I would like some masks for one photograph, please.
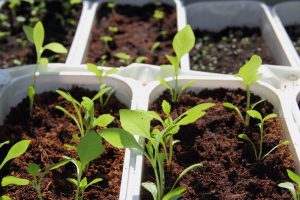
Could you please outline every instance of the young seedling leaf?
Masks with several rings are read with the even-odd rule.
[[[173,76],[175,72],[175,68],[171,65],[161,65],[160,68],[160,74],[164,77],[169,77]]]
[[[86,188],[99,182],[103,181],[103,179],[101,178],[98,178],[94,179],[94,180],[87,184]]]
[[[162,200],[176,200],[180,199],[180,196],[181,198],[186,189],[185,187],[179,187],[177,188],[176,188],[172,190],[165,195]]]
[[[180,92],[183,93],[193,85],[195,84],[195,81],[190,81],[182,87]]]
[[[60,90],[56,90],[57,93],[68,101],[71,102],[73,102],[80,106],[80,103],[71,96],[70,94]]]
[[[98,99],[108,92],[110,89],[111,91],[111,87],[106,87],[102,89],[93,97],[92,101],[93,99],[93,101],[97,99]]]
[[[105,73],[106,75],[106,76],[117,73],[118,71],[118,69],[116,68],[114,68],[109,70]]]
[[[151,193],[154,200],[157,200],[157,188],[155,183],[151,182],[143,182],[142,185],[145,189]]]
[[[114,118],[112,115],[108,114],[102,114],[104,115],[100,115],[94,122],[94,124],[95,126],[106,127],[111,123],[113,122]]]
[[[99,135],[103,138],[109,143],[113,146],[117,148],[136,148],[140,150],[143,148],[140,146],[132,135],[126,131],[122,129],[116,128],[109,128],[101,131],[100,131]]]
[[[44,48],[45,49],[52,51],[56,53],[67,53],[68,51],[62,44],[55,42],[47,44]]]
[[[171,111],[171,105],[165,100],[163,100],[162,105],[162,109],[164,113],[168,116],[170,115]]]
[[[76,186],[77,186],[77,180],[73,178],[67,178],[67,182],[68,181]]]
[[[289,182],[284,182],[277,185],[279,186],[279,187],[287,189],[290,191],[292,195],[294,200],[298,200],[297,197],[296,189],[295,188],[293,183]]]
[[[192,29],[190,25],[187,25],[175,35],[172,45],[178,59],[178,63],[180,59],[194,47],[195,41],[195,37]]]
[[[47,65],[49,62],[48,58],[42,57],[40,60],[39,64],[43,65]]]
[[[9,185],[13,185],[22,186],[29,185],[30,181],[29,180],[16,177],[12,176],[7,176],[3,178],[1,182],[1,186],[4,187]]]
[[[37,176],[40,172],[41,171],[40,167],[36,164],[34,163],[30,163],[32,164],[29,164],[26,170],[29,174],[33,176]]]
[[[136,58],[134,62],[137,63],[142,63],[148,59],[148,58],[144,56],[140,56]]]
[[[265,117],[264,117],[263,121],[264,121],[278,117],[276,114],[272,113],[273,114],[270,114]]]
[[[165,81],[162,77],[158,77],[158,79],[162,85],[166,88],[170,90],[172,90],[172,89],[168,82]]]
[[[0,197],[0,200],[11,200],[11,198],[5,195],[4,195]]]
[[[175,73],[177,74],[178,69],[177,69],[179,66],[179,62],[181,62],[177,59],[178,58],[173,56],[167,55],[166,56],[166,57],[171,64],[171,65],[175,67]]]
[[[87,186],[87,178],[85,177],[81,180],[80,185],[80,187],[83,191]]]
[[[39,20],[35,26],[33,30],[33,39],[35,46],[37,54],[41,54],[40,53],[42,50],[43,45],[44,41],[45,34],[43,25]]]
[[[201,111],[199,112],[194,114],[188,115],[182,118],[177,124],[178,126],[187,125],[193,123],[197,120],[205,115],[205,112]]]
[[[203,103],[201,104],[200,104],[191,108],[182,114],[181,116],[188,115],[193,115],[198,113],[202,111],[204,111],[216,105],[213,103]]]
[[[33,28],[29,26],[24,25],[23,28],[23,30],[29,42],[30,41],[32,43],[34,43],[33,36]]]
[[[82,138],[77,147],[77,152],[79,156],[82,166],[85,166],[90,162],[98,157],[102,154],[104,150],[104,146],[103,146],[101,137],[95,132],[93,131],[91,131],[88,133]]]
[[[6,142],[0,143],[0,148],[2,148],[2,146],[3,146],[10,143],[9,141],[4,141]]]
[[[91,72],[95,74],[97,75],[95,76],[102,76],[103,75],[103,71],[97,68],[97,66],[93,64],[89,63],[87,65],[87,69]]]
[[[30,140],[24,140],[20,141],[11,147],[11,148],[5,158],[2,162],[0,166],[0,169],[2,169],[5,164],[12,159],[13,159],[22,155],[27,149],[30,143]]]
[[[150,133],[150,122],[151,118],[147,115],[146,116],[143,112],[131,110],[122,109],[118,112],[120,112],[120,119],[123,129],[134,135],[137,135],[146,138],[150,139],[151,138]]]
[[[239,72],[235,76],[243,79],[243,85],[247,86],[251,84],[251,83],[255,83],[260,78],[262,74],[258,72],[259,67],[262,65],[262,60],[259,56],[255,55],[253,55],[249,61],[243,66],[240,68]]]
[[[287,171],[289,178],[295,182],[298,186],[298,191],[300,188],[300,176],[295,173],[292,171],[288,169],[287,170]]]
[[[94,104],[93,100],[89,99],[91,98],[86,97],[82,97],[82,100],[81,105],[86,111],[90,111],[94,109]]]
[[[253,118],[258,119],[261,121],[263,120],[262,116],[261,115],[258,111],[254,110],[249,110],[248,109],[247,114]]]
[[[71,159],[68,159],[61,161],[46,168],[46,171],[51,171],[59,168],[69,163],[70,161],[71,163]]]

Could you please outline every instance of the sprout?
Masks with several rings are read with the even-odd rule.
[[[160,42],[154,42],[156,43],[152,43],[154,44],[152,45],[150,50],[152,54],[153,53],[154,53],[156,49],[160,46]]]
[[[125,65],[129,65],[131,60],[131,56],[128,54],[122,52],[120,53],[116,53],[114,56],[120,60],[120,62],[124,63]]]
[[[166,14],[162,11],[158,9],[157,8],[154,12],[153,17],[157,20],[159,21],[163,19],[165,15]]]
[[[294,200],[300,200],[300,176],[295,173],[292,171],[288,169],[287,168],[287,173],[290,179],[296,183],[297,185],[297,187],[296,188],[292,182],[285,182],[278,184],[279,187],[287,189],[291,192],[293,199]]]

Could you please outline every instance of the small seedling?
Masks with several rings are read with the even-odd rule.
[[[195,38],[194,34],[190,25],[186,25],[183,29],[176,34],[174,38],[172,43],[174,52],[175,52],[176,56],[166,55],[166,57],[171,64],[172,65],[166,65],[161,67],[165,68],[163,70],[169,71],[173,73],[173,78],[175,81],[175,86],[173,87],[167,82],[162,78],[160,76],[159,80],[163,86],[170,90],[171,96],[172,103],[178,101],[179,95],[184,92],[193,85],[192,81],[188,83],[181,88],[179,88],[178,83],[179,70],[180,62],[181,58],[193,48],[195,43]]]
[[[109,3],[108,2],[107,6],[110,10],[111,8],[111,10],[114,16],[115,14],[116,16],[116,5],[117,7],[116,3],[111,3],[113,2]]]
[[[257,125],[259,127],[260,133],[260,140],[258,152],[254,143],[253,142],[246,134],[242,134],[238,135],[238,137],[251,143],[251,144],[253,148],[256,160],[262,160],[271,153],[279,147],[283,145],[288,145],[289,143],[289,141],[284,141],[281,143],[272,148],[271,150],[264,155],[263,154],[263,143],[264,129],[264,125],[265,121],[272,119],[277,117],[277,115],[273,113],[268,115],[267,116],[263,118],[261,114],[258,111],[254,110],[248,110],[247,113],[249,116],[260,121]]]
[[[118,70],[115,68],[109,70],[105,72],[104,70],[98,69],[96,65],[92,64],[87,64],[87,69],[91,72],[95,74],[98,78],[99,82],[99,94],[96,98],[99,98],[100,102],[100,105],[101,109],[104,109],[108,102],[110,98],[113,94],[115,91],[116,90],[111,87],[108,87],[103,81],[104,77],[106,77],[117,72]],[[105,96],[106,94],[106,98]],[[95,97],[93,98],[95,99]]]
[[[154,44],[152,45],[150,50],[152,54],[153,53],[154,53],[156,49],[160,46],[160,42],[154,42],[156,43],[152,43]]]
[[[131,60],[132,59],[130,55],[122,52],[120,53],[116,53],[114,56],[120,60],[120,62],[124,63],[125,65],[129,65]]]
[[[68,181],[76,186],[75,200],[82,200],[83,198],[84,191],[90,186],[102,181],[102,179],[101,178],[97,178],[88,183],[88,181],[86,177],[82,178],[83,174],[89,165],[89,163],[99,157],[104,151],[104,146],[102,142],[102,138],[95,131],[91,131],[83,137],[78,144],[77,148],[76,146],[76,151],[79,157],[79,160],[65,156],[66,159],[71,161],[76,167],[77,177],[77,179],[71,178],[67,178]]]
[[[102,95],[103,91],[101,91],[95,95],[93,99],[91,99],[87,97],[82,97],[82,100],[80,104],[77,100],[76,100],[68,93],[64,92],[60,90],[55,91],[72,104],[73,107],[76,114],[72,114],[61,106],[56,106],[56,108],[62,111],[74,121],[80,133],[80,137],[82,138],[97,126],[102,127],[107,127],[114,119],[114,117],[109,114],[105,114],[98,116],[100,117],[95,118],[94,111],[94,100],[100,98],[98,97]],[[74,138],[76,138],[79,136],[75,133]]]
[[[113,33],[117,33],[119,31],[118,27],[113,26],[109,26],[108,29],[109,31]]]
[[[107,47],[108,45],[108,43],[113,41],[113,38],[109,36],[104,36],[99,39],[104,42]]]
[[[255,55],[253,55],[249,61],[243,66],[241,67],[239,71],[235,76],[238,77],[242,78],[243,80],[242,84],[246,87],[246,93],[247,99],[246,108],[246,112],[249,110],[250,110],[250,106],[251,102],[250,103],[251,93],[250,88],[251,84],[255,83],[259,80],[262,75],[262,74],[258,72],[259,67],[262,65],[262,60],[259,56]],[[249,122],[250,118],[248,113],[246,113],[245,122],[245,126],[249,126]]]
[[[134,62],[137,63],[142,63],[148,59],[148,58],[144,56],[140,56],[136,58]]]
[[[159,21],[163,19],[165,15],[165,14],[162,10],[156,9],[154,12],[153,17],[157,20]]]
[[[29,41],[34,44],[36,52],[36,63],[35,68],[33,73],[33,77],[31,86],[28,87],[27,92],[30,102],[30,116],[32,115],[33,109],[35,92],[36,72],[37,72],[40,65],[47,65],[49,61],[48,62],[48,58],[42,56],[45,50],[49,50],[55,53],[60,53],[58,54],[67,53],[67,49],[61,44],[56,42],[50,43],[44,46],[43,44],[44,44],[45,33],[43,24],[41,22],[37,22],[37,23],[34,27],[34,28],[27,26],[23,26],[23,29]]]
[[[287,189],[291,192],[293,199],[294,200],[300,200],[300,176],[295,173],[292,171],[288,169],[287,168],[287,173],[289,177],[297,186],[296,188],[292,182],[285,182],[278,184],[279,187]]]
[[[43,182],[45,175],[49,173],[51,171],[61,167],[65,165],[71,161],[70,159],[68,160],[64,160],[56,164],[54,164],[48,167],[43,171],[42,172],[40,168],[37,164],[33,163],[29,164],[26,170],[33,178],[33,180],[31,180],[20,178],[13,176],[7,176],[2,179],[1,186],[4,187],[9,185],[13,185],[22,186],[30,185],[34,188],[38,195],[38,199],[40,200],[44,200],[43,199],[41,191],[41,186]]]

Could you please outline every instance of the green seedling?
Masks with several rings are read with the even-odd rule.
[[[166,55],[166,57],[171,64],[172,65],[168,65],[162,66],[163,70],[169,71],[173,73],[173,78],[175,81],[175,86],[173,87],[161,77],[158,79],[164,87],[165,87],[169,90],[171,94],[171,98],[172,102],[174,102],[178,101],[179,95],[184,92],[193,85],[193,82],[190,82],[185,85],[181,88],[179,88],[178,83],[178,79],[180,67],[180,62],[181,58],[193,48],[195,43],[195,38],[194,34],[190,25],[186,25],[183,29],[176,34],[174,38],[172,43],[173,49],[176,55],[177,56]]]
[[[104,36],[99,39],[104,42],[106,46],[107,45],[108,47],[108,43],[109,43],[113,41],[113,38],[109,36]]]
[[[13,145],[8,152],[6,156],[2,162],[0,166],[0,172],[1,170],[5,164],[11,160],[20,156],[24,153],[25,153],[29,146],[30,142],[30,140],[22,140]],[[7,196],[4,195],[0,197],[0,199],[4,200],[8,200],[12,199]],[[9,144],[9,141],[4,141],[6,142],[0,143],[0,149],[5,145]]]
[[[107,63],[107,55],[105,54],[101,56],[100,59],[100,66],[105,66]]]
[[[268,115],[267,116],[263,118],[261,114],[258,111],[254,110],[248,110],[247,113],[249,116],[260,121],[257,125],[259,127],[260,135],[260,139],[258,151],[253,141],[245,134],[242,134],[238,135],[238,137],[251,143],[251,144],[253,148],[256,160],[262,160],[271,153],[279,147],[283,145],[288,145],[289,143],[289,141],[284,141],[281,143],[272,148],[272,149],[265,154],[263,156],[263,143],[264,129],[264,125],[265,121],[272,119],[277,117],[277,115],[273,113]]]
[[[102,181],[102,179],[101,178],[97,178],[89,182],[88,181],[86,177],[82,178],[85,171],[88,167],[90,162],[94,160],[100,156],[104,151],[104,146],[102,142],[102,138],[95,131],[91,131],[83,137],[76,148],[76,151],[79,157],[79,160],[65,156],[66,159],[71,161],[76,167],[77,177],[77,179],[72,178],[68,178],[67,180],[76,186],[75,200],[83,200],[83,195],[85,190],[90,186]]]
[[[115,14],[116,16],[116,7],[117,7],[116,3],[113,3],[111,2],[107,4],[107,8],[108,6],[109,10],[110,8],[114,16]]]
[[[23,26],[23,29],[29,41],[34,44],[36,52],[36,63],[34,71],[33,78],[31,86],[28,87],[27,92],[30,102],[30,116],[32,115],[34,102],[35,91],[36,73],[41,65],[47,65],[48,63],[48,58],[42,56],[45,50],[49,50],[55,53],[60,53],[58,54],[67,53],[67,49],[61,44],[56,42],[48,43],[50,44],[43,45],[44,43],[45,33],[43,24],[41,22],[37,22],[37,23],[34,27],[34,28],[27,26]]]
[[[153,17],[157,20],[159,21],[163,19],[165,15],[165,14],[162,10],[156,9],[154,12]]]
[[[125,65],[129,65],[131,60],[132,59],[130,55],[122,52],[120,53],[116,53],[114,56],[120,60],[120,62],[124,63]]]
[[[120,118],[122,129],[116,128],[109,128],[104,130],[99,133],[107,142],[118,148],[136,148],[142,152],[149,161],[153,169],[155,177],[155,183],[147,182],[142,183],[142,186],[152,194],[154,200],[163,200],[176,199],[180,198],[186,189],[185,187],[176,187],[178,182],[185,174],[198,167],[202,167],[202,163],[195,164],[188,167],[181,173],[174,183],[171,189],[165,194],[165,178],[164,167],[167,154],[160,152],[164,145],[164,138],[173,133],[180,125],[184,125],[196,120],[202,112],[203,108],[197,107],[197,106],[193,108],[177,121],[175,126],[174,123],[166,128],[162,130],[155,129],[150,133],[150,121],[154,118],[160,119],[155,112],[151,112],[127,110],[126,109],[120,110]],[[138,136],[145,139],[145,149],[135,140],[134,136]]]
[[[113,26],[109,26],[108,29],[110,32],[115,33],[119,32],[119,31],[118,27]]]
[[[250,106],[251,102],[250,103],[251,93],[250,88],[251,84],[255,83],[259,80],[262,75],[262,74],[258,72],[259,67],[262,65],[262,60],[259,56],[255,55],[253,55],[249,61],[243,66],[241,67],[239,71],[235,76],[243,79],[242,83],[246,88],[247,103],[246,104],[246,112],[249,110],[250,110]],[[250,117],[248,113],[246,113],[245,122],[245,125],[249,127],[249,123]]]
[[[117,72],[118,70],[115,68],[109,70],[105,72],[104,70],[98,69],[96,65],[92,64],[87,64],[87,69],[91,72],[95,74],[98,78],[99,82],[99,94],[96,98],[99,98],[100,104],[101,109],[104,109],[107,104],[108,103],[110,98],[115,91],[116,90],[111,87],[109,87],[104,83],[103,79],[108,76]],[[94,99],[95,100],[95,96]]]
[[[142,63],[148,59],[148,58],[144,56],[140,56],[136,58],[134,62],[137,63]]]
[[[156,43],[152,43],[154,44],[152,45],[150,50],[152,54],[153,53],[154,53],[159,46],[160,46],[160,42],[154,42]]]
[[[40,200],[44,200],[43,199],[41,191],[41,186],[43,182],[45,175],[49,173],[51,171],[61,167],[65,165],[71,161],[70,159],[68,160],[64,160],[58,163],[52,165],[48,167],[43,171],[40,168],[37,164],[33,163],[29,164],[26,170],[33,178],[33,180],[31,180],[20,178],[13,176],[7,176],[2,179],[1,186],[6,187],[4,186],[12,185],[23,186],[30,185],[34,188],[38,195],[38,199]]]
[[[72,114],[61,106],[56,106],[56,108],[62,111],[74,121],[80,133],[80,137],[82,138],[97,126],[102,127],[107,127],[114,119],[114,117],[109,114],[103,114],[96,118],[94,112],[94,100],[99,98],[99,96],[101,96],[104,91],[101,91],[95,95],[93,99],[91,99],[87,97],[82,97],[82,99],[81,103],[80,103],[76,100],[68,93],[64,92],[60,90],[55,91],[72,104],[73,108],[74,108],[75,114]],[[74,138],[76,138],[79,136],[75,133]]]
[[[278,184],[279,187],[287,189],[291,192],[293,199],[294,200],[300,200],[300,176],[295,173],[292,171],[288,169],[287,168],[287,173],[289,177],[297,186],[296,188],[292,182],[285,182]]]

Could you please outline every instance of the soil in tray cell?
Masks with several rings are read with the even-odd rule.
[[[102,4],[97,13],[96,23],[92,30],[92,38],[89,45],[88,55],[85,62],[97,63],[98,65],[114,67],[125,66],[133,62],[138,62],[156,64],[164,64],[168,63],[165,57],[165,54],[172,54],[172,40],[177,30],[176,10],[173,6],[162,4],[148,4],[141,7],[125,5],[118,5],[113,9],[109,8],[109,4],[106,3]],[[126,59],[121,59],[115,55],[123,53]]]
[[[187,167],[196,163],[202,163],[203,167],[194,170],[183,177],[177,186],[186,186],[187,189],[183,197],[184,200],[238,200],[253,199],[260,200],[264,199],[290,200],[291,198],[289,191],[278,187],[277,184],[289,180],[286,173],[286,169],[290,169],[294,170],[294,162],[287,146],[281,147],[261,161],[256,161],[251,144],[238,138],[238,134],[245,133],[253,140],[255,144],[259,144],[259,131],[256,125],[259,121],[251,120],[249,129],[244,124],[235,111],[223,107],[223,102],[230,102],[238,106],[243,114],[246,103],[245,92],[239,89],[235,90],[229,90],[221,88],[212,90],[204,90],[197,94],[192,92],[182,95],[178,103],[172,105],[173,110],[171,115],[175,118],[191,107],[206,102],[214,102],[216,106],[206,111],[206,115],[191,125],[183,126],[179,132],[175,135],[175,139],[181,141],[174,146],[173,161],[171,165],[165,168],[166,172],[166,191],[168,191],[180,173]],[[263,153],[265,153],[283,140],[280,119],[276,118],[271,120],[267,120],[265,124],[265,134],[263,140]],[[254,108],[265,116],[273,112],[273,107],[269,102],[265,101]],[[170,100],[170,94],[166,92],[155,101],[151,109],[161,113],[161,104],[163,99]],[[153,181],[152,170],[147,162],[143,181]],[[143,189],[142,191],[144,200],[152,199],[149,193]],[[252,94],[252,102],[257,102],[260,98]]]
[[[65,143],[75,144],[79,141],[72,139],[72,135],[79,132],[73,121],[59,110],[55,108],[56,104],[62,106],[72,113],[75,113],[71,104],[54,92],[45,92],[36,96],[34,113],[31,123],[28,119],[28,98],[24,99],[20,104],[13,108],[4,123],[5,125],[0,126],[0,141],[10,140],[12,144],[23,139],[30,139],[31,141],[29,148],[26,153],[7,164],[0,173],[0,178],[9,175],[30,179],[32,178],[26,173],[26,167],[33,162],[37,164],[43,169],[48,166],[63,160],[63,155],[78,159],[76,152],[64,146]],[[91,162],[84,175],[90,181],[96,178],[101,178],[104,180],[87,189],[83,199],[100,199],[117,200],[119,196],[123,164],[124,156],[124,150],[119,150],[105,143],[105,152],[97,159]],[[70,163],[65,166],[53,171],[46,175],[41,189],[44,199],[58,200],[68,200],[73,199],[75,192],[74,186],[65,179],[71,177],[77,179],[76,170],[73,164]],[[10,186],[5,188],[1,187],[0,193],[8,195],[13,199],[21,200],[32,199],[38,199],[35,190],[28,186],[24,187],[20,186]],[[106,108],[101,113],[109,113],[116,117],[116,118],[111,126],[115,127],[119,127],[119,109],[127,107],[113,96],[110,100]],[[76,100],[81,100],[81,96],[93,97],[97,91],[91,91],[81,88],[75,87],[68,91]],[[100,109],[98,101],[95,101],[95,113],[98,117]],[[8,149],[3,147],[4,150],[1,149],[0,157],[1,161]],[[32,131],[29,130],[32,126]]]
[[[71,46],[81,12],[82,4],[70,5],[69,1],[61,0],[56,0],[50,1],[42,0],[40,1],[34,1],[34,5],[32,7],[27,1],[21,1],[21,4],[12,10],[9,7],[9,3],[5,3],[0,10],[0,68],[6,68],[19,65],[32,64],[36,62],[36,58],[35,51],[32,44],[28,42],[22,28],[24,24],[32,27],[35,25],[37,20],[39,20],[43,22],[45,30],[45,40],[44,44],[51,42],[58,42],[63,44],[68,50]],[[44,56],[48,56],[50,62],[65,62],[67,54],[59,55],[54,55],[51,53],[46,51]]]
[[[300,25],[290,25],[292,26],[287,26],[285,27],[291,39],[296,50],[299,56],[300,54]]]
[[[262,57],[263,63],[271,64],[275,64],[274,60],[271,56],[267,45],[262,36],[259,28],[249,28],[245,27],[241,28],[234,28],[230,27],[223,30],[219,32],[213,32],[198,30],[200,29],[195,30],[196,41],[195,48],[191,51],[190,55],[191,69],[201,71],[211,72],[227,74],[234,74],[238,72],[240,67],[254,54],[260,55]]]

